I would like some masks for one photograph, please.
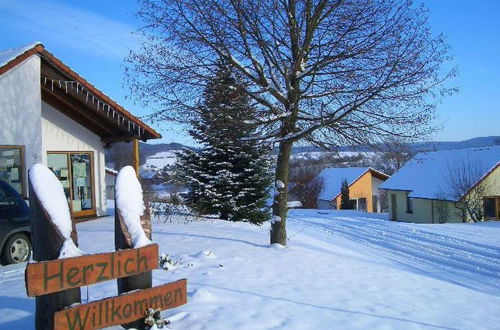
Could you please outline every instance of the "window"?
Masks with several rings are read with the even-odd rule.
[[[500,204],[500,197],[488,197],[483,200],[484,209],[484,218],[487,219],[496,219],[500,218],[500,209],[499,211],[498,207]]]
[[[93,180],[93,154],[90,152],[48,152],[47,162],[48,166],[54,173],[61,183],[71,208],[73,215],[77,217],[94,215],[95,211],[94,183]]]
[[[413,199],[409,197],[409,195],[407,192],[406,197],[406,201],[407,211],[405,212],[409,213],[413,213]]]
[[[22,196],[26,196],[25,192],[24,181],[24,146],[0,146],[0,180],[6,182],[10,185]]]

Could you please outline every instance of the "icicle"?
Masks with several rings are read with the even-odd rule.
[[[95,101],[94,95],[92,95],[92,103],[96,102]]]
[[[44,77],[44,85],[46,85],[47,79],[48,78]]]
[[[54,80],[51,79],[52,84],[51,85],[52,92],[54,89]]]
[[[88,102],[88,98],[89,94],[87,90],[86,97],[86,102]]]
[[[59,88],[62,88],[61,81],[62,80],[58,80]]]
[[[67,83],[69,82],[65,81],[65,91],[67,95],[68,91],[68,87]]]

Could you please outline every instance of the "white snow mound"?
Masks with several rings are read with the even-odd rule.
[[[67,238],[64,242],[62,247],[61,248],[59,256],[59,259],[67,258],[72,257],[76,257],[81,256],[86,254],[76,246],[71,238]]]
[[[134,169],[130,166],[125,166],[118,172],[115,183],[116,201],[116,206],[118,209],[131,236],[133,248],[137,248],[142,247],[152,243],[145,234],[140,222],[140,218],[144,213],[145,207],[143,201],[143,195],[142,188],[138,180]]]

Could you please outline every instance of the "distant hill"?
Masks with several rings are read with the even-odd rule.
[[[411,143],[409,146],[414,152],[431,151],[457,149],[472,148],[487,147],[496,145],[500,145],[500,136],[489,136],[487,137],[478,137],[463,141],[451,142],[447,141]],[[155,158],[165,158],[167,163],[172,162],[166,158],[172,158],[169,152],[191,147],[178,143],[162,143],[158,144],[140,143],[140,152],[141,164],[145,164],[147,159],[152,157]],[[364,152],[373,151],[373,147],[363,146],[340,146],[337,151],[346,152]],[[293,148],[293,154],[315,152],[322,152],[323,150],[314,146],[299,146]],[[158,166],[162,161],[158,159]],[[165,153],[164,155],[159,153]]]
[[[447,141],[425,142],[408,143],[408,145],[414,152],[433,151],[471,148],[488,147],[500,145],[500,136],[488,136],[486,137],[478,137],[467,140],[453,142]],[[337,151],[348,151],[361,152],[374,151],[374,148],[370,146],[340,146]],[[299,146],[293,148],[293,153],[314,152],[319,152],[323,149],[313,146]]]

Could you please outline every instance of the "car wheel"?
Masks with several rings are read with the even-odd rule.
[[[31,253],[31,246],[29,238],[24,234],[18,233],[11,236],[7,241],[5,245],[2,253],[4,262],[8,264],[20,263],[29,260]]]

